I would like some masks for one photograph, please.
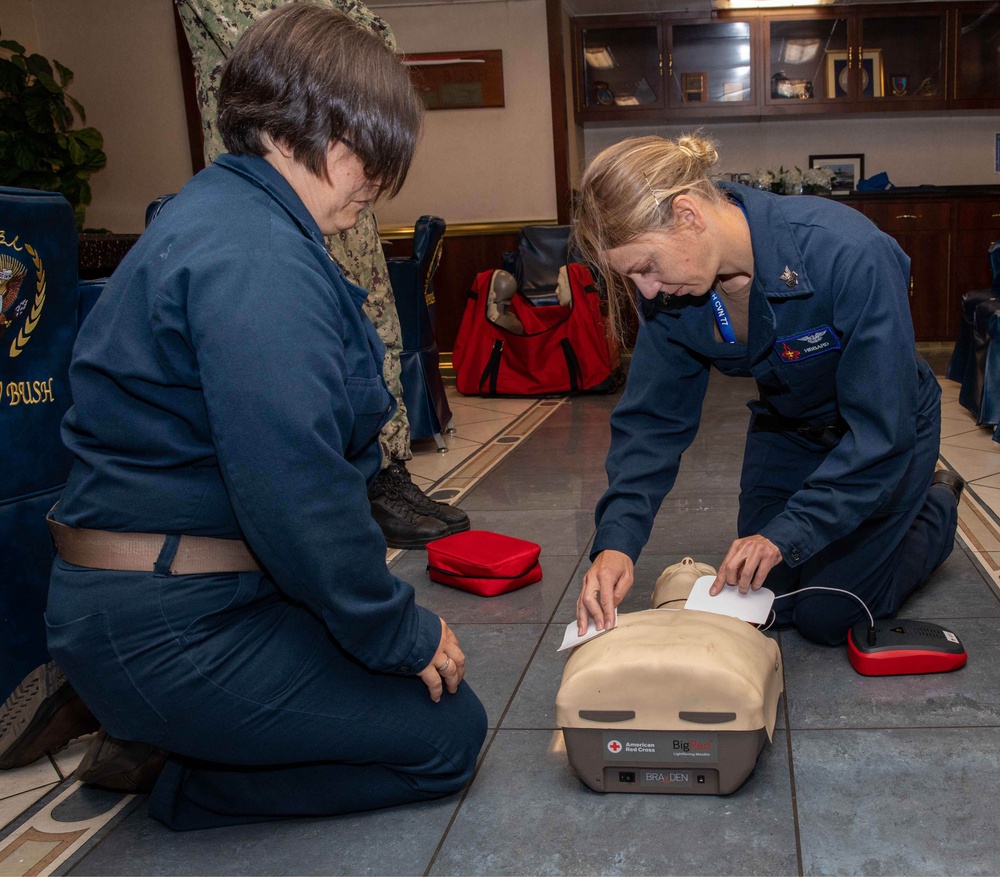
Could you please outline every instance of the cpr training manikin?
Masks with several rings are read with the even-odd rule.
[[[557,698],[557,723],[563,730],[569,763],[583,782],[596,791],[648,793],[731,794],[751,775],[764,744],[772,738],[784,678],[778,644],[752,625],[735,617],[682,608],[697,578],[716,575],[716,569],[687,557],[664,570],[656,582],[649,610],[619,615],[615,628],[575,648],[566,665]]]

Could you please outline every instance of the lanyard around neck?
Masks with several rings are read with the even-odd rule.
[[[714,314],[721,336],[726,343],[738,343],[727,311],[720,297],[717,292],[713,290],[710,295],[710,299]],[[745,217],[747,216],[746,207],[738,200],[732,198],[732,202],[741,209]]]
[[[715,318],[721,335],[725,342],[735,344],[737,341],[728,313],[720,297],[717,292],[713,290],[710,296],[710,300]]]

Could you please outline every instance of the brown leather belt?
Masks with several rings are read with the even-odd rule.
[[[47,517],[48,525],[59,554],[65,561],[78,566],[119,571],[137,571],[152,572],[167,538],[165,534],[117,532],[70,527]],[[261,567],[245,541],[201,536],[182,535],[169,570],[172,575],[250,572],[260,571]]]

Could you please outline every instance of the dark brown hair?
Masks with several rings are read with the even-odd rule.
[[[327,179],[327,150],[330,143],[339,139],[355,151],[363,162],[365,174],[393,197],[404,183],[419,136],[422,108],[406,70],[381,37],[359,26],[339,10],[309,2],[292,2],[258,20],[242,36],[223,69],[218,96],[218,126],[227,149],[234,154],[265,155],[262,133],[289,146],[294,157],[318,177]]]

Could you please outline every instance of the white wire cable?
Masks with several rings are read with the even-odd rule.
[[[809,586],[784,594],[775,596],[774,602],[788,597],[797,596],[809,591],[824,591],[838,593],[846,595],[852,598],[861,604],[868,616],[871,626],[874,627],[874,618],[868,607],[860,597],[852,592],[842,589],[824,586]],[[776,612],[775,619],[769,620],[766,627],[761,630],[767,630],[776,619]]]

